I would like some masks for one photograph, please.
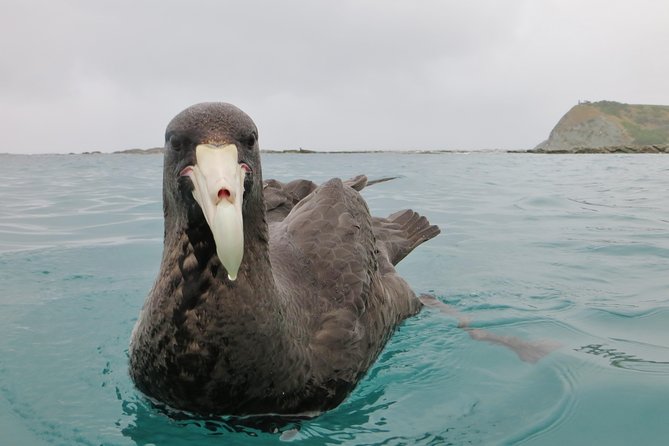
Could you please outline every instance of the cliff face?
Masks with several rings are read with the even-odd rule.
[[[561,150],[569,150],[577,148],[594,148],[618,146],[640,146],[665,145],[669,144],[669,106],[651,105],[634,105],[608,101],[593,102],[587,102],[576,105],[563,116],[551,132],[548,139],[537,146],[535,150],[548,151]]]

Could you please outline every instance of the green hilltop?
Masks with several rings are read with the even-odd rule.
[[[642,105],[628,104],[611,101],[586,102],[574,106],[563,116],[552,130],[548,139],[537,146],[534,150],[539,152],[574,151],[592,149],[617,148],[624,148],[628,151],[655,151],[664,152],[665,146],[669,146],[669,106],[659,105]]]

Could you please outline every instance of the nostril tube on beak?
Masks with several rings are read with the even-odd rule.
[[[231,195],[230,191],[226,188],[221,188],[218,192],[218,199],[221,200],[225,200],[229,199]]]

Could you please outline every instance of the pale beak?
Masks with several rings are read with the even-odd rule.
[[[186,167],[181,174],[190,177],[194,185],[193,195],[196,201],[200,206],[213,235],[219,259],[227,271],[230,281],[236,279],[243,255],[244,241],[242,207],[245,172],[239,164],[237,147],[232,144],[221,146],[205,144],[196,146],[196,165]]]

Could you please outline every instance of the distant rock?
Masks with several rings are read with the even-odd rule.
[[[307,149],[304,149],[300,147],[299,149],[287,149],[282,151],[281,153],[291,153],[306,154],[310,154],[317,153],[316,151]]]
[[[582,102],[575,106],[564,115],[553,129],[548,139],[537,146],[532,152],[549,153],[666,153],[665,147],[669,145],[669,106],[655,105],[634,105],[608,101]]]
[[[140,155],[149,154],[161,154],[165,151],[163,147],[153,147],[155,148],[143,149],[139,149],[137,148],[118,151],[113,152],[113,154],[142,154]]]

